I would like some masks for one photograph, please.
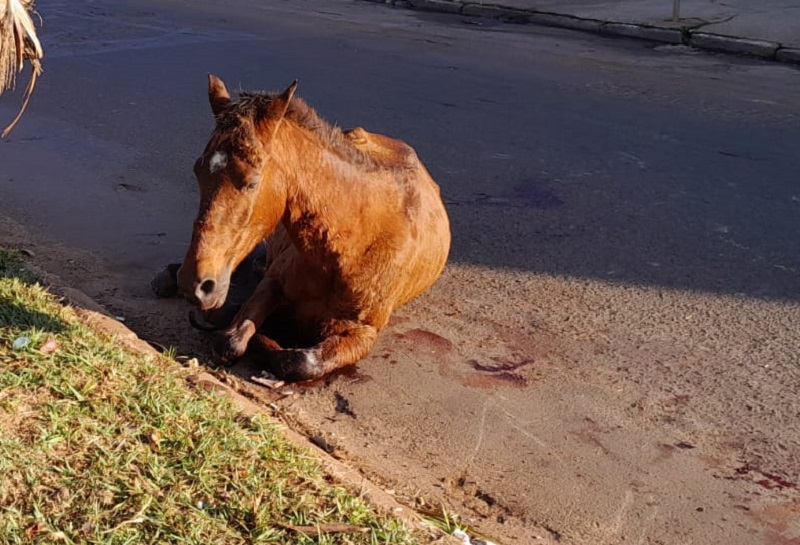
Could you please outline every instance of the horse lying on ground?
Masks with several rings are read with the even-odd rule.
[[[370,352],[394,309],[428,289],[442,273],[450,248],[449,221],[437,186],[410,146],[398,140],[357,129],[343,131],[326,123],[302,100],[294,97],[296,81],[281,94],[241,93],[237,101],[232,100],[221,79],[209,75],[209,97],[216,124],[210,140],[194,168],[200,189],[200,206],[188,252],[176,275],[179,289],[203,311],[218,309],[226,302],[232,271],[266,237],[267,263],[263,278],[223,334],[219,351],[226,360],[240,357],[248,350],[264,360],[267,370],[284,380],[299,381],[313,379],[360,360]],[[275,315],[288,320],[302,344],[283,347],[261,327]]]

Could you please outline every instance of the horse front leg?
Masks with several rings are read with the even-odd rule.
[[[323,340],[313,347],[306,349],[284,349],[269,347],[261,342],[251,343],[250,348],[265,359],[269,371],[283,380],[294,382],[316,379],[347,365],[351,365],[368,355],[374,346],[379,332],[374,326],[351,321],[343,320],[330,323],[323,329]]]
[[[274,277],[267,275],[259,283],[253,293],[238,312],[231,323],[222,333],[216,345],[216,350],[219,356],[225,361],[231,361],[244,355],[250,341],[269,315],[276,310],[282,299],[283,292],[280,284]]]

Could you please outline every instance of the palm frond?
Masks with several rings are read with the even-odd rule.
[[[43,52],[31,15],[33,11],[33,0],[0,0],[0,96],[5,91],[15,86],[17,74],[23,70],[25,61],[29,61],[32,68],[31,77],[26,88],[22,105],[18,114],[4,130],[0,136],[5,137],[20,119],[26,108],[38,76],[42,73],[41,62]]]

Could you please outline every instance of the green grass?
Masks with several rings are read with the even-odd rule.
[[[222,396],[186,387],[186,371],[168,358],[135,354],[81,324],[69,308],[60,306],[24,267],[22,260],[13,253],[0,249],[0,543],[91,543],[114,544],[175,543],[187,544],[286,543],[416,544],[411,532],[395,520],[377,514],[365,502],[325,479],[313,457],[284,441],[275,428],[262,417],[244,418]],[[370,529],[364,533],[334,533],[311,537],[288,530],[285,525],[313,526],[342,522]],[[51,338],[59,344],[57,350],[49,355],[38,350]],[[26,347],[15,351],[11,343],[22,336],[30,338]]]

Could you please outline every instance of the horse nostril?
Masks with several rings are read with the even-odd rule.
[[[214,292],[216,285],[215,281],[211,279],[207,279],[201,283],[197,290],[197,294],[200,298],[209,296]]]

